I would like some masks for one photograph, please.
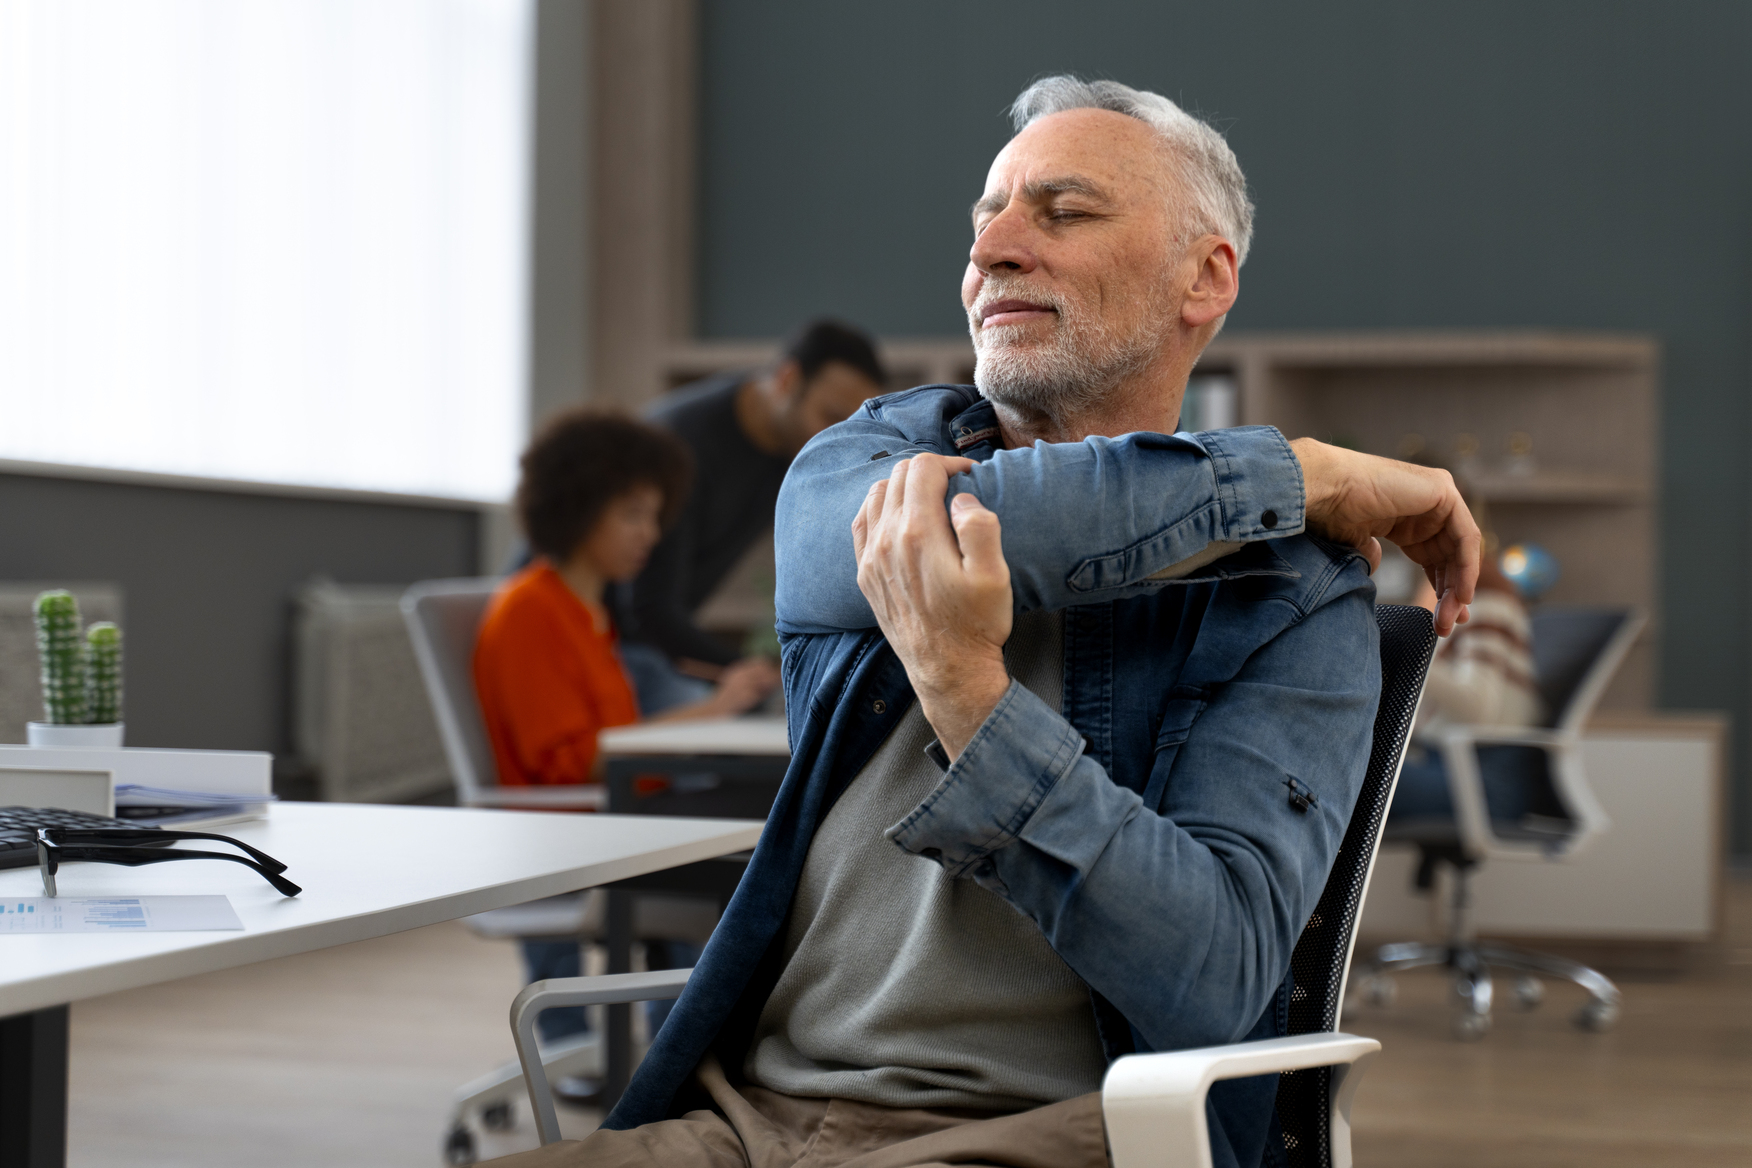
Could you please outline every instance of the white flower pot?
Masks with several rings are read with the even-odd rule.
[[[100,748],[119,748],[123,746],[125,723],[95,724],[63,724],[28,722],[27,727],[27,741],[30,746],[43,747]]]

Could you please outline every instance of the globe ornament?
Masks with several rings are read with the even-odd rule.
[[[1557,581],[1561,573],[1557,560],[1543,547],[1529,542],[1509,546],[1501,555],[1500,566],[1503,573],[1515,586],[1524,598],[1531,600],[1548,591]]]

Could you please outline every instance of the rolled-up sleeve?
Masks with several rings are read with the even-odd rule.
[[[935,789],[905,819],[888,830],[887,837],[905,850],[939,861],[952,875],[965,875],[990,854],[1013,843],[1036,809],[1077,761],[1083,750],[1082,735],[1031,691],[1015,680]]]

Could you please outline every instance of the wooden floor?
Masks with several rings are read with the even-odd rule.
[[[1343,1029],[1380,1038],[1384,1047],[1361,1084],[1353,1113],[1355,1162],[1364,1168],[1401,1165],[1422,1168],[1640,1168],[1683,1164],[1691,1168],[1752,1167],[1752,880],[1730,881],[1729,924],[1724,945],[1697,956],[1682,976],[1617,974],[1625,1000],[1622,1020],[1603,1036],[1577,1030],[1569,1019],[1585,996],[1580,990],[1548,981],[1547,1001],[1529,1013],[1500,1005],[1509,987],[1499,981],[1494,1028],[1477,1043],[1459,1043],[1448,1035],[1451,989],[1432,971],[1400,977],[1398,1001],[1389,1009],[1363,1007],[1347,1015]]]
[[[434,1168],[455,1086],[513,1057],[505,1016],[519,979],[515,950],[507,943],[481,941],[454,924],[80,1003],[73,1010],[71,1165],[75,1168]],[[1580,992],[1553,986],[1547,1004],[1531,1014],[1502,1011],[1492,1035],[1476,1045],[1449,1039],[1446,985],[1433,973],[1403,976],[1397,1005],[1348,1016],[1345,1029],[1380,1037],[1386,1046],[1362,1083],[1355,1110],[1357,1164],[1365,1168],[1619,1168],[1682,1164],[1696,1168],[1752,1165],[1752,880],[1732,881],[1727,943],[1677,980],[1624,980],[1625,1016],[1614,1033],[1591,1036],[1568,1025]],[[535,1144],[524,1108],[514,1131],[486,1138],[482,1151],[494,1155]],[[589,1128],[593,1115],[571,1111],[564,1122],[576,1134]]]

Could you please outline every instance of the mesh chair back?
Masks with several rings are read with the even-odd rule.
[[[1436,641],[1431,615],[1425,609],[1407,606],[1378,606],[1382,685],[1369,762],[1361,791],[1325,889],[1300,937],[1292,957],[1293,987],[1288,1026],[1289,1035],[1335,1031],[1361,907]],[[1275,1107],[1284,1136],[1285,1162],[1293,1168],[1330,1168],[1329,1097],[1331,1074],[1329,1067],[1281,1074]]]
[[[1537,683],[1546,713],[1545,726],[1563,729],[1580,729],[1643,623],[1640,614],[1629,609],[1541,608],[1531,615],[1531,638]]]
[[[456,784],[459,804],[470,805],[484,788],[496,785],[496,767],[473,685],[472,660],[477,630],[483,613],[499,582],[492,579],[456,579],[429,581],[414,585],[404,594],[401,605]]]

